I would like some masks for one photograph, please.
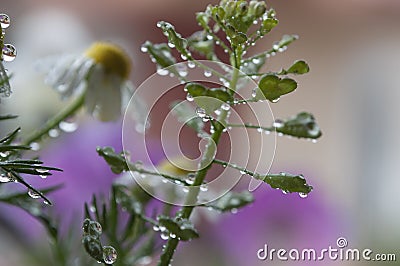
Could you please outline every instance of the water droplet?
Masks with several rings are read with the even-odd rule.
[[[278,119],[276,119],[273,124],[273,127],[278,128],[282,128],[284,126],[284,122],[282,120]]]
[[[187,60],[188,58],[188,56],[183,54],[181,54],[182,61],[183,60]]]
[[[204,72],[204,76],[207,77],[211,77],[212,76],[212,72],[208,70],[205,70]]]
[[[278,50],[280,46],[279,43],[274,43],[272,47],[274,50]]]
[[[207,184],[203,184],[200,186],[200,190],[204,192],[208,191],[208,187]]]
[[[195,68],[196,64],[194,62],[190,61],[188,63],[188,67],[191,68]]]
[[[252,91],[252,95],[251,93],[252,98],[256,98],[257,94],[257,88],[254,88]]]
[[[57,129],[52,129],[50,130],[49,130],[48,134],[51,138],[55,138],[59,136],[60,135],[60,131]]]
[[[190,94],[188,93],[186,97],[186,100],[190,102],[194,101],[194,97]]]
[[[88,230],[89,234],[93,236],[98,237],[102,234],[102,228],[101,224],[96,221],[91,221],[89,225],[89,229]]]
[[[141,51],[141,52],[145,53],[148,52],[148,48],[146,46],[142,45],[140,49]]]
[[[0,183],[5,183],[13,181],[14,180],[12,180],[6,175],[2,173],[0,176]]]
[[[263,130],[260,126],[258,129],[257,127],[257,132],[262,133],[263,131]]]
[[[28,194],[31,198],[36,199],[41,197],[40,194],[35,191],[31,189],[29,189],[28,192]]]
[[[240,174],[242,174],[242,175],[246,174],[246,172],[242,170],[241,169]]]
[[[163,27],[162,26],[162,22],[160,21],[158,22],[157,22],[156,26],[159,28]]]
[[[188,193],[189,192],[189,188],[185,187],[183,187],[182,190],[184,193]]]
[[[175,237],[176,239],[176,234],[170,233],[169,237],[174,239]]]
[[[14,60],[17,54],[16,48],[13,45],[9,44],[5,44],[2,49],[2,54],[3,58],[2,59],[7,62],[10,62]]]
[[[306,193],[299,193],[300,198],[307,198],[308,194]]]
[[[169,238],[169,234],[167,233],[161,233],[160,237],[161,237],[162,240],[168,240]]]
[[[186,180],[185,180],[188,185],[193,185],[193,184],[195,180],[195,175],[196,177],[195,173],[189,173],[187,176]]]
[[[90,205],[89,207],[89,211],[93,213],[97,212],[96,211],[96,207],[94,205]]]
[[[2,29],[5,29],[9,27],[10,23],[10,17],[6,14],[0,14],[0,24]]]
[[[317,143],[319,141],[316,139],[312,139],[312,143]]]
[[[59,124],[59,128],[63,131],[69,133],[76,131],[78,127],[78,124],[68,119],[69,120],[61,121]]]
[[[253,58],[252,61],[254,64],[259,64],[260,63],[260,59],[258,58]]]
[[[210,118],[206,116],[207,117],[202,118],[202,121],[205,123],[209,121],[210,119]]]
[[[225,110],[226,111],[230,110],[230,105],[228,103],[224,103],[221,105],[221,109]]]
[[[238,213],[238,209],[236,208],[232,208],[231,211],[232,214],[237,214]]]
[[[277,98],[272,100],[273,103],[277,103],[280,99],[280,97]]]
[[[166,69],[162,68],[158,68],[157,70],[157,74],[161,76],[165,76],[169,74],[169,71]]]
[[[209,34],[208,33],[206,37],[207,39],[208,40],[213,40],[213,36]]]
[[[103,246],[103,259],[106,264],[114,264],[117,259],[117,252],[114,247],[110,246]]]
[[[39,143],[35,142],[31,142],[33,143],[30,143],[29,147],[30,145],[30,147],[33,151],[37,151],[41,149],[39,148],[41,148]]]
[[[199,107],[196,108],[196,113],[198,117],[203,118],[206,116],[206,112],[203,108]]]
[[[175,48],[175,44],[174,44],[170,42],[168,42],[168,46],[171,48]]]
[[[268,135],[272,132],[269,130],[264,130],[264,132],[267,136]]]
[[[289,193],[287,192],[289,191],[281,190],[284,195],[285,193],[285,195]]]

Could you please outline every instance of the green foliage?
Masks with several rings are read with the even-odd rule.
[[[311,192],[313,188],[313,187],[307,184],[305,178],[301,175],[293,175],[285,173],[281,173],[276,175],[269,174],[261,179],[268,184],[273,188],[282,190],[285,193],[292,193],[294,192],[307,194]]]
[[[316,123],[313,115],[309,113],[305,112],[301,112],[295,116],[285,121],[280,121],[282,122],[275,123],[275,127],[276,131],[283,134],[301,138],[316,139],[321,137],[322,133],[319,127]]]
[[[269,74],[262,76],[258,84],[259,90],[257,90],[256,98],[261,99],[259,93],[260,90],[265,98],[272,102],[277,102],[281,96],[289,93],[293,91],[297,88],[297,83],[293,79],[287,78],[282,79],[275,75],[271,74]]]
[[[110,166],[113,173],[118,174],[128,170],[128,166],[126,162],[126,153],[121,152],[120,154],[116,154],[113,148],[112,147],[108,147],[100,148],[102,147],[97,147],[96,149],[98,154],[105,159],[105,160]]]
[[[176,238],[182,241],[188,241],[199,237],[199,235],[197,231],[194,227],[192,223],[187,219],[183,219],[179,217],[175,217],[173,218],[166,216],[159,216],[157,219],[159,228],[161,228],[162,233],[172,238]]]
[[[248,191],[238,192],[230,191],[216,201],[207,204],[204,206],[223,212],[227,212],[229,211],[234,212],[238,209],[244,207],[249,204],[253,202],[254,200],[253,194]]]

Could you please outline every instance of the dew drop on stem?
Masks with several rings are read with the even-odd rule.
[[[2,59],[7,62],[10,62],[14,60],[17,54],[16,48],[13,45],[9,44],[5,44],[2,49]]]
[[[0,14],[0,24],[2,29],[5,29],[9,27],[10,25],[10,17],[6,14]]]
[[[110,246],[104,246],[103,249],[103,259],[106,264],[112,264],[116,262],[117,258],[117,252],[114,247]]]

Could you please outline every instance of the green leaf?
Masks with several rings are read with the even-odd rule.
[[[317,139],[317,138],[321,137],[322,133],[318,125],[317,124],[313,115],[306,112],[302,112],[291,118],[281,123],[275,123],[275,127],[276,131],[283,134],[301,138]]]
[[[173,25],[167,22],[163,21],[158,21],[157,26],[161,28],[164,34],[165,35],[166,35],[171,46],[174,46],[181,54],[186,56],[189,54],[187,49],[188,41],[175,31],[175,29]]]
[[[283,35],[281,40],[273,44],[273,50],[278,51],[279,49],[287,46],[293,42],[298,39],[298,35]]]
[[[170,107],[173,112],[173,114],[177,117],[179,121],[194,129],[195,131],[199,133],[203,132],[204,124],[201,118],[199,118],[196,114],[194,109],[189,103],[185,102],[182,102],[176,101],[171,103]]]
[[[295,74],[304,74],[308,73],[310,69],[309,70],[309,66],[305,61],[301,60],[298,60],[300,61],[296,61],[289,69],[285,71],[286,73]]]
[[[185,90],[193,97],[197,105],[205,110],[207,114],[211,114],[214,111],[221,107],[223,102],[227,103],[233,101],[233,97],[224,87],[218,88],[213,88],[209,89],[202,85],[198,83],[189,83],[185,86]]]
[[[268,33],[274,28],[277,26],[279,21],[277,19],[273,18],[269,18],[267,19],[262,21],[262,23],[260,29],[260,35],[264,35]]]
[[[108,163],[111,168],[112,172],[116,174],[119,174],[124,171],[129,171],[129,169],[124,152],[117,154],[112,147],[97,147],[96,150],[99,155],[104,158],[104,160]]]
[[[213,40],[209,40],[207,39],[207,35],[205,31],[198,31],[191,35],[188,39],[188,44],[190,49],[197,52],[202,55],[206,56],[207,59],[213,59],[214,55],[214,44]]]
[[[253,202],[254,200],[254,196],[248,191],[238,192],[234,192],[232,191],[227,193],[216,201],[207,204],[204,206],[210,207],[216,210],[223,212],[231,211],[237,209],[241,208]]]
[[[266,61],[266,57],[264,56],[260,57],[252,57],[246,60],[246,61],[242,66],[240,70],[244,73],[248,75],[253,74],[259,73],[259,72],[261,68],[265,63]]]
[[[162,68],[166,68],[176,63],[176,60],[171,53],[171,49],[169,48],[167,44],[161,43],[163,44],[153,44],[149,41],[146,41],[142,46],[142,50],[147,52],[154,61]]]
[[[197,231],[189,220],[180,218],[178,217],[173,218],[165,216],[159,216],[158,218],[159,226],[164,227],[165,227],[167,231],[171,234],[173,234],[179,239],[182,241],[188,241],[192,239],[200,237]]]
[[[192,82],[186,84],[184,90],[188,92],[191,96],[196,97],[201,96],[205,96],[207,93],[207,88],[199,83]]]
[[[259,82],[259,89],[261,90],[257,90],[258,96],[257,94],[256,98],[260,96],[259,93],[261,92],[264,96],[267,99],[272,102],[276,102],[281,96],[289,93],[293,91],[297,88],[297,82],[292,79],[288,78],[284,78],[282,79],[277,76],[273,74],[267,74],[263,76],[262,76]]]
[[[292,193],[294,192],[307,194],[311,192],[313,188],[313,187],[307,184],[305,178],[301,175],[293,175],[285,173],[282,173],[278,174],[269,174],[262,178],[263,181],[268,184],[273,188],[275,189],[279,189],[286,193]]]

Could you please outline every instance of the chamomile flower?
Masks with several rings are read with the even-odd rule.
[[[44,59],[38,65],[38,69],[46,73],[46,77],[45,82],[60,93],[63,100],[78,94],[84,97],[84,104],[87,111],[101,121],[110,121],[118,119],[121,114],[123,103],[128,102],[130,96],[133,90],[133,84],[128,80],[131,68],[131,60],[122,48],[114,44],[103,42],[97,42],[92,45],[81,55],[65,55]]]

